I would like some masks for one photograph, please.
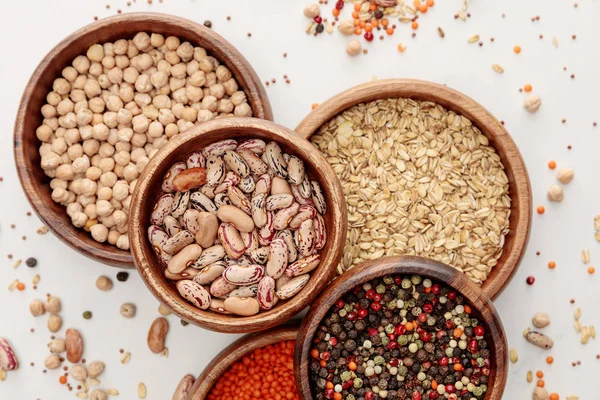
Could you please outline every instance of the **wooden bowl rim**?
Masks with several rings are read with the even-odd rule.
[[[253,118],[226,118],[206,122],[192,128],[172,139],[152,158],[139,178],[131,203],[129,225],[131,249],[136,267],[147,286],[156,298],[181,318],[203,328],[225,333],[249,333],[267,329],[288,320],[310,304],[328,284],[335,275],[337,266],[341,258],[347,230],[347,215],[345,207],[329,207],[327,212],[331,214],[332,221],[340,221],[340,228],[327,227],[328,236],[327,243],[331,242],[331,252],[324,254],[319,267],[311,272],[311,280],[314,284],[308,285],[294,297],[266,312],[261,312],[251,317],[241,317],[225,315],[197,309],[179,296],[172,296],[165,290],[162,282],[158,279],[151,266],[155,262],[155,258],[147,259],[144,254],[144,244],[147,240],[145,226],[148,222],[140,220],[143,208],[149,206],[144,199],[152,180],[164,178],[156,176],[156,170],[172,152],[203,135],[213,134],[229,129],[242,129],[248,131],[248,136],[252,136],[254,132],[261,131],[274,136],[274,140],[282,142],[295,149],[297,155],[301,158],[301,153],[310,154],[311,159],[302,158],[304,162],[311,164],[321,163],[319,174],[329,185],[323,188],[326,197],[330,198],[330,204],[343,204],[344,199],[342,188],[337,176],[317,149],[305,139],[300,138],[291,130],[274,122]]]
[[[283,341],[296,340],[300,323],[300,321],[290,321],[290,322],[280,325],[265,331],[245,335],[228,346],[215,356],[198,377],[195,382],[188,396],[188,400],[204,400],[213,386],[221,376],[225,372],[237,361],[249,353],[260,348]]]
[[[514,230],[514,240],[512,249],[502,264],[495,267],[498,271],[492,279],[487,279],[482,286],[485,293],[492,299],[497,298],[513,278],[524,255],[529,238],[532,220],[532,203],[531,186],[524,160],[511,136],[499,121],[483,106],[468,96],[456,90],[440,84],[423,80],[394,78],[374,81],[358,85],[333,96],[319,105],[301,121],[295,129],[299,136],[308,139],[322,126],[338,114],[360,103],[366,103],[380,99],[395,98],[409,98],[422,101],[431,101],[470,119],[481,132],[495,141],[493,146],[500,155],[512,154],[504,163],[505,169],[513,172],[514,183],[510,183],[511,211],[519,210],[516,224],[510,226],[510,231]]]
[[[88,233],[81,237],[72,233],[72,227],[69,221],[61,216],[55,218],[56,213],[41,205],[45,199],[40,188],[48,183],[39,183],[30,168],[40,168],[40,165],[31,165],[22,145],[24,136],[29,133],[35,135],[35,132],[25,132],[26,110],[33,97],[46,70],[66,48],[76,45],[82,36],[110,29],[113,25],[124,22],[134,24],[138,22],[155,22],[173,26],[185,31],[187,35],[199,35],[213,47],[220,47],[225,50],[226,57],[216,57],[222,62],[238,71],[234,76],[238,82],[244,82],[246,86],[245,91],[254,114],[258,117],[273,120],[273,115],[269,99],[258,75],[243,55],[230,43],[211,29],[187,19],[167,14],[150,12],[135,12],[108,17],[80,28],[66,37],[47,53],[33,72],[22,94],[14,127],[14,154],[19,180],[27,198],[34,211],[42,221],[61,241],[85,256],[111,266],[122,268],[134,268],[133,258],[130,251],[121,250],[111,245],[98,243]],[[211,55],[216,51],[207,49]],[[236,62],[240,64],[239,68],[235,66]]]
[[[491,369],[495,372],[493,386],[487,390],[486,400],[500,400],[505,387],[508,375],[508,346],[505,332],[500,318],[492,302],[481,289],[461,272],[445,264],[428,258],[413,256],[393,256],[365,262],[349,270],[335,280],[312,305],[308,313],[304,318],[299,329],[295,350],[294,365],[296,383],[302,400],[313,400],[308,372],[309,353],[311,344],[317,328],[324,316],[341,296],[357,285],[390,274],[417,275],[434,279],[451,287],[459,293],[480,313],[488,312],[492,319],[482,318],[486,324],[486,329],[492,339],[492,345],[487,347],[493,349],[495,366]],[[333,296],[332,292],[340,293],[340,296]]]

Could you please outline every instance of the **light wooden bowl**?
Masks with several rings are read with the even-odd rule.
[[[524,253],[529,237],[532,215],[532,201],[530,181],[523,159],[516,145],[501,123],[476,101],[457,91],[436,83],[407,79],[387,79],[362,84],[345,91],[325,101],[302,120],[295,130],[301,137],[308,139],[331,119],[340,113],[356,105],[381,99],[396,98],[409,98],[417,100],[434,102],[471,120],[476,127],[488,138],[500,157],[509,181],[509,195],[512,200],[509,232],[505,238],[504,251],[496,266],[492,270],[482,287],[487,296],[494,300],[508,284],[515,273]]]
[[[36,136],[36,130],[43,120],[40,109],[46,102],[46,95],[51,90],[54,79],[61,76],[62,69],[70,64],[77,55],[85,54],[90,45],[125,38],[131,38],[139,31],[160,33],[164,35],[174,35],[195,45],[201,46],[231,70],[239,85],[246,93],[255,117],[273,120],[271,107],[263,86],[252,67],[236,48],[212,30],[191,21],[170,15],[154,13],[128,13],[104,19],[89,25],[71,34],[47,54],[34,72],[23,93],[14,128],[14,150],[16,165],[21,184],[28,199],[34,210],[50,230],[70,247],[91,258],[106,264],[123,268],[133,268],[133,260],[130,252],[121,250],[109,244],[98,243],[86,232],[73,226],[65,208],[51,199],[50,179],[45,175],[40,165],[39,147],[40,143]]]
[[[290,322],[263,332],[247,335],[237,340],[222,351],[216,356],[212,360],[198,377],[188,396],[187,400],[204,400],[209,395],[210,391],[221,375],[227,371],[234,363],[253,351],[266,346],[284,341],[296,340],[299,326],[299,322]]]
[[[346,272],[342,276],[337,278],[313,304],[304,319],[298,333],[296,344],[294,365],[296,382],[302,400],[312,400],[309,372],[310,350],[318,325],[337,300],[354,287],[376,278],[391,274],[416,275],[429,278],[447,284],[463,296],[473,309],[473,315],[481,319],[486,325],[486,336],[493,360],[489,379],[486,400],[501,400],[508,376],[508,348],[506,336],[499,316],[491,301],[476,284],[469,280],[465,275],[451,267],[437,261],[421,257],[407,256],[397,256],[383,258],[363,263]]]
[[[318,296],[335,274],[336,268],[341,258],[347,230],[347,216],[342,189],[336,175],[322,155],[307,141],[298,137],[293,131],[272,122],[251,118],[230,118],[210,121],[190,129],[185,133],[170,140],[151,160],[139,178],[131,203],[129,230],[132,251],[137,269],[154,296],[181,318],[192,323],[210,330],[231,333],[245,333],[264,330],[284,322],[309,305]],[[240,139],[247,138],[258,138],[276,141],[286,153],[294,154],[304,161],[307,174],[321,185],[327,202],[327,212],[324,216],[328,236],[326,245],[320,252],[322,260],[318,267],[312,271],[309,282],[303,290],[291,299],[279,302],[273,309],[248,317],[229,316],[198,309],[182,298],[173,284],[164,277],[164,269],[153,250],[147,238],[150,215],[156,200],[160,195],[163,178],[168,169],[176,162],[186,159],[187,154],[200,149],[211,143],[230,138]]]

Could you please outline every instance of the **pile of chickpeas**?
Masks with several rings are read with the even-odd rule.
[[[55,80],[42,108],[43,122],[36,130],[37,138],[42,142],[40,147],[41,165],[46,175],[51,178],[52,200],[65,206],[74,226],[88,230],[96,241],[109,243],[123,250],[129,250],[129,239],[127,233],[128,212],[132,194],[138,177],[150,159],[172,137],[197,124],[217,118],[236,116],[252,117],[252,110],[229,69],[207,53],[203,47],[196,47],[173,36],[165,37],[161,34],[140,32],[131,39],[92,45],[85,54],[75,58],[70,66],[63,69],[62,76]]]

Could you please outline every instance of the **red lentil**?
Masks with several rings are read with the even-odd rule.
[[[220,377],[209,393],[208,400],[240,400],[263,399],[299,399],[294,379],[293,365],[294,341],[285,341],[257,349],[236,363]]]

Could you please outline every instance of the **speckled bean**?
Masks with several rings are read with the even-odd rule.
[[[219,224],[218,220],[215,214],[208,212],[204,211],[199,213],[197,217],[197,222],[200,227],[200,229],[196,234],[195,238],[197,243],[204,248],[211,247],[214,243],[217,236],[217,232]]]
[[[8,342],[6,338],[0,338],[0,369],[9,371],[14,370],[18,368],[19,364],[18,360],[12,348]]]
[[[268,174],[264,174],[260,176],[256,182],[255,188],[253,193],[253,197],[263,194],[263,195],[267,196],[271,193],[272,183],[272,179],[270,175]]]
[[[230,199],[229,198],[226,193],[218,193],[220,194],[216,194],[213,200],[216,207],[219,208],[223,206],[224,205],[230,205],[232,204]]]
[[[196,261],[192,266],[193,268],[200,269],[223,259],[226,253],[224,248],[220,245],[215,245],[205,249],[200,257]]]
[[[216,214],[217,208],[212,200],[204,194],[200,192],[193,192],[190,197],[190,203],[192,207],[199,211],[204,211]]]
[[[267,163],[273,172],[278,176],[285,179],[288,175],[288,166],[286,161],[283,156],[283,153],[279,145],[275,142],[271,140],[266,146],[264,154],[267,160]]]
[[[266,274],[276,279],[280,277],[285,271],[288,264],[288,250],[286,242],[283,238],[278,238],[272,240],[270,244],[270,249],[269,258],[267,262],[266,269]]]
[[[199,192],[203,194],[210,199],[214,199],[216,195],[215,191],[216,187],[217,186],[213,186],[206,184],[207,185],[203,185],[199,190]]]
[[[165,269],[164,274],[167,279],[176,281],[188,279],[192,279],[200,272],[196,269],[191,267],[189,267],[185,269],[185,270],[178,274],[171,273],[168,269]]]
[[[163,230],[159,227],[155,225],[151,225],[148,229],[148,237],[153,249],[156,254],[160,256],[163,252],[163,246],[165,242],[169,239],[169,235]]]
[[[305,169],[303,161],[297,157],[292,155],[288,162],[288,179],[291,184],[300,184],[304,180],[305,174]]]
[[[292,219],[297,213],[300,207],[299,203],[295,202],[288,207],[278,210],[274,217],[274,226],[276,230],[283,230],[287,228],[289,224]]]
[[[218,261],[205,267],[198,271],[198,273],[193,280],[197,283],[201,285],[207,285],[211,283],[216,279],[221,276],[224,270],[226,269],[227,265],[224,261]]]
[[[227,189],[227,194],[232,204],[233,205],[239,208],[249,215],[251,215],[252,211],[250,201],[246,196],[239,188],[235,187],[231,187]]]
[[[237,287],[237,288],[230,293],[229,292],[229,297],[252,297],[256,296],[258,289],[258,284],[251,284],[253,285],[241,286]]]
[[[226,150],[224,156],[223,154],[223,159],[227,167],[238,174],[241,177],[247,177],[250,173],[250,169],[248,165],[240,155],[234,151],[230,150]]]
[[[179,274],[187,268],[193,265],[196,260],[202,255],[202,249],[199,245],[195,244],[189,244],[180,251],[169,261],[167,269],[170,273],[175,274]]]
[[[314,203],[315,207],[320,214],[325,214],[327,210],[327,207],[324,195],[320,186],[318,182],[314,181],[311,181],[312,195],[312,199]]]
[[[209,157],[214,155],[218,156],[222,156],[228,150],[235,150],[238,146],[237,141],[233,139],[227,139],[220,141],[216,142],[204,147],[203,152],[204,156],[208,158]]]
[[[313,202],[311,197],[307,198],[303,196],[300,192],[300,185],[294,185],[292,186],[291,187],[292,193],[294,197],[295,201],[302,205],[313,205]]]
[[[186,164],[187,168],[204,168],[206,165],[206,160],[204,156],[201,152],[192,152],[188,157],[186,161]]]
[[[313,220],[307,220],[302,223],[297,231],[295,231],[295,241],[297,245],[299,252],[302,257],[306,257],[313,254],[315,242],[316,237],[314,229],[314,224]]]
[[[289,184],[286,180],[276,176],[272,180],[272,182],[270,194],[273,195],[284,194],[288,194],[293,195],[291,188]]]
[[[266,276],[259,282],[256,297],[262,310],[269,310],[278,303],[279,298],[275,296],[275,281],[271,276]]]
[[[207,169],[201,167],[188,169],[177,174],[173,180],[173,187],[176,191],[180,192],[184,192],[188,191],[192,189],[198,188],[203,185],[207,182]]]
[[[174,191],[173,183],[173,179],[182,171],[186,170],[186,164],[182,162],[178,162],[171,166],[165,175],[163,179],[162,188],[163,192],[169,193]]]
[[[316,217],[317,213],[316,209],[311,205],[301,205],[296,215],[292,219],[289,223],[289,227],[292,229],[298,229],[303,222],[310,219],[314,219]]]
[[[238,231],[232,223],[224,222],[220,224],[218,231],[218,237],[226,253],[232,258],[237,259],[241,257],[244,253],[244,243]]]
[[[214,155],[208,157],[206,164],[207,177],[207,184],[215,187],[219,185],[224,180],[225,176],[225,166],[224,162],[221,157]]]
[[[249,167],[251,172],[256,175],[261,175],[267,173],[268,169],[267,164],[263,162],[261,158],[256,155],[255,153],[250,150],[246,149],[239,149],[238,147],[237,153],[245,162]]]
[[[321,254],[316,254],[300,259],[286,267],[285,274],[290,277],[293,277],[308,273],[315,269],[319,264],[321,260]]]
[[[242,192],[246,194],[250,194],[254,191],[255,187],[255,182],[253,177],[252,176],[248,176],[246,177],[241,179],[240,183],[237,186]]]
[[[223,273],[223,277],[230,283],[236,285],[248,285],[252,284],[257,283],[265,276],[265,269],[262,265],[256,264],[246,265],[234,264],[227,267]]]
[[[259,230],[259,243],[263,246],[269,245],[274,236],[276,232],[274,225],[274,212],[270,211],[267,214],[267,221],[265,225]]]
[[[223,299],[211,298],[211,303],[209,309],[214,312],[221,314],[231,314],[231,313],[224,309],[224,301]]]
[[[186,229],[194,234],[196,234],[200,231],[201,227],[198,218],[201,213],[194,209],[189,209],[184,212],[182,218],[182,222],[185,228]],[[207,213],[211,215],[213,214]]]
[[[183,230],[181,225],[180,224],[178,219],[170,215],[166,216],[163,223],[167,232],[170,237],[175,236],[175,235]]]
[[[326,227],[324,218],[321,214],[317,214],[314,220],[315,238],[315,249],[320,250],[325,246],[327,238]]]
[[[195,382],[195,377],[189,374],[183,377],[179,383],[172,397],[172,400],[186,400],[191,389]]]
[[[259,139],[248,139],[238,145],[237,149],[238,151],[242,149],[246,149],[251,151],[256,154],[261,154],[265,151],[266,147],[266,143],[263,140]]]
[[[211,283],[210,292],[211,296],[219,298],[224,298],[228,296],[230,292],[237,288],[237,285],[227,282],[223,277],[219,277]]]
[[[266,194],[258,194],[252,198],[251,203],[251,212],[254,223],[256,227],[260,228],[264,227],[267,223],[268,219],[268,215],[266,209]]]
[[[161,196],[158,200],[153,209],[150,219],[150,224],[159,226],[162,225],[166,216],[170,213],[174,199],[174,195],[169,193],[168,193]]]
[[[190,244],[194,243],[195,238],[193,233],[186,230],[182,230],[167,240],[165,244],[163,245],[163,249],[167,254],[174,255],[182,249]]]
[[[182,280],[178,282],[176,286],[181,296],[189,302],[195,306],[201,309],[206,309],[210,306],[211,298],[210,294],[200,285],[191,280]]]
[[[282,300],[288,299],[294,296],[298,293],[305,287],[308,282],[310,278],[310,274],[304,274],[292,278],[280,287],[276,292],[277,297]]]
[[[253,220],[249,215],[239,208],[232,205],[224,205],[218,209],[217,213],[217,217],[223,222],[227,222],[233,224],[238,231],[247,233],[253,231],[255,226]]]
[[[173,204],[171,210],[171,215],[176,218],[180,218],[188,208],[190,197],[191,192],[187,191],[185,192],[177,192],[174,198]]]
[[[149,348],[153,353],[158,354],[162,352],[165,348],[165,344],[166,336],[169,330],[169,326],[167,320],[161,317],[154,320],[149,330],[147,340],[147,344]],[[179,288],[179,283],[188,281],[180,281],[177,285]]]
[[[250,259],[254,262],[258,264],[266,264],[270,251],[270,246],[263,246],[265,247],[260,247],[249,254]]]
[[[215,189],[215,193],[218,194],[226,192],[228,188],[233,186],[237,186],[241,179],[239,175],[235,172],[229,170],[226,174],[224,179],[222,183],[218,185]]]
[[[234,314],[242,316],[251,316],[257,314],[259,311],[259,305],[258,301],[254,298],[250,297],[246,298],[238,297],[230,297],[225,299],[223,305],[224,309]]]
[[[266,198],[266,207],[267,211],[274,211],[282,209],[291,206],[294,201],[293,195],[287,194],[280,194],[276,195],[272,195]]]

